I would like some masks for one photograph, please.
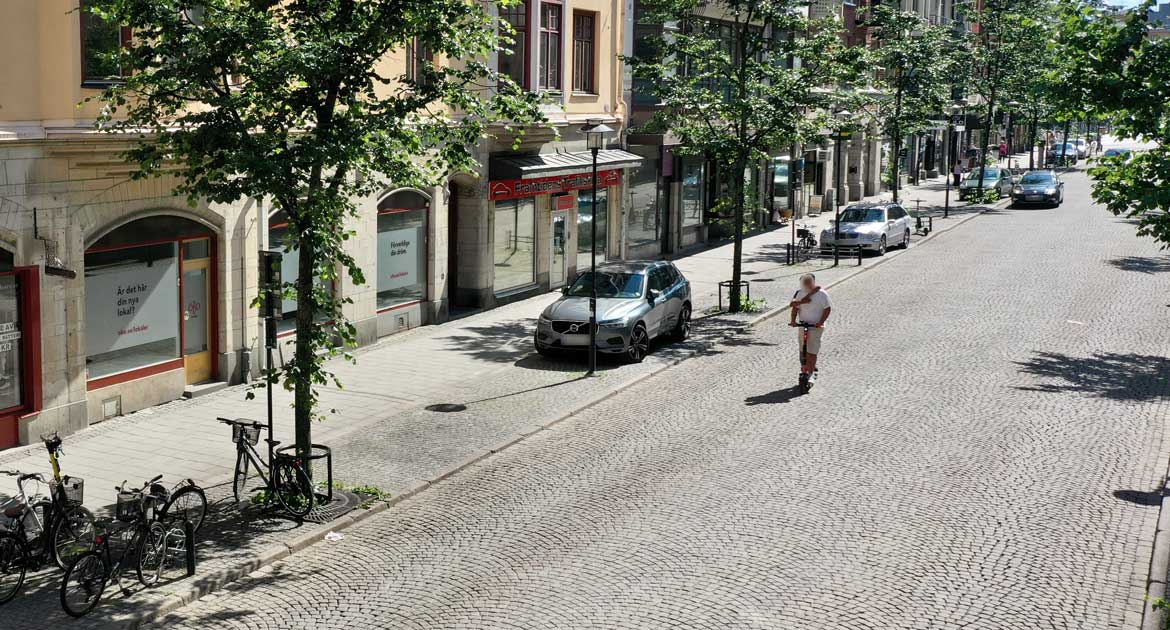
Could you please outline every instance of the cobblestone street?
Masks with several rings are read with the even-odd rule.
[[[158,628],[649,628],[1139,628],[1158,508],[1144,499],[1166,475],[1170,333],[1162,323],[1170,282],[1166,259],[1152,242],[1134,237],[1133,226],[1085,203],[1089,184],[1082,174],[1070,174],[1064,208],[993,210],[831,290],[835,309],[822,356],[822,377],[810,396],[795,397],[795,342],[781,315],[748,334],[673,367],[452,477],[345,532],[345,539],[316,545],[167,617]],[[386,482],[387,437],[375,426],[337,446],[370,483]],[[450,422],[475,423],[543,411],[535,397],[513,397],[479,403]]]

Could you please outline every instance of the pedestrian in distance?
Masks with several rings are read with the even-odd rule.
[[[814,274],[807,273],[800,277],[800,287],[794,294],[790,306],[790,326],[798,328],[798,343],[804,346],[804,361],[801,367],[801,375],[810,376],[817,370],[817,360],[825,324],[832,311],[830,299],[826,291],[817,285]]]
[[[963,172],[963,166],[961,162],[957,160],[954,167],[952,175],[953,175],[953,184],[956,188],[960,185]]]
[[[999,144],[999,156],[1000,160],[1006,159],[1009,155],[1008,147],[1005,141]]]

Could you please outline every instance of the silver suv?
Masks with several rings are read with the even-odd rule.
[[[666,335],[681,342],[689,335],[692,310],[690,283],[671,262],[615,262],[597,267],[597,346],[598,352],[623,355],[627,361],[635,363],[644,360],[653,338]],[[544,310],[539,319],[534,344],[538,353],[547,356],[561,350],[587,350],[589,342],[589,301],[593,276],[586,272],[579,275],[575,282],[563,290],[563,296]]]

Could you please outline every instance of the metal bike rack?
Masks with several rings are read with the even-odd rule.
[[[719,290],[718,295],[718,308],[722,313],[723,307],[723,289],[727,287],[729,302],[730,300],[730,295],[733,282],[729,280],[727,281],[722,281],[718,283]],[[751,300],[750,289],[750,281],[741,280],[739,283],[740,288],[745,290],[746,296],[749,302]]]

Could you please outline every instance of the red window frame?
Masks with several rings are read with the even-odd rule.
[[[563,56],[564,6],[559,2],[551,2],[545,1],[540,3],[539,24],[540,41],[539,39],[538,79],[537,84],[539,89],[556,92],[562,90],[563,62]],[[556,69],[551,68],[548,62],[550,50],[556,50]],[[555,10],[557,24],[546,26],[546,14],[551,16]],[[555,37],[555,46],[551,45]]]
[[[81,53],[80,62],[81,83],[83,87],[101,87],[117,82],[118,78],[102,77],[90,77],[86,75],[87,58],[86,41],[86,31],[87,21],[95,16],[85,11],[87,0],[79,0],[79,29],[78,33]],[[120,46],[129,47],[132,36],[130,27],[120,27]],[[123,76],[120,69],[118,77]]]
[[[210,303],[214,304],[209,317],[209,350],[212,356],[212,379],[218,378],[218,363],[215,359],[218,355],[219,346],[218,269],[217,239],[214,233],[203,235],[146,241],[108,247],[86,249],[84,253],[104,252],[172,242],[176,244],[179,269],[179,302],[175,305],[181,315],[183,306],[183,242],[207,239],[209,243],[210,274],[208,290]],[[86,386],[87,392],[150,376],[179,369],[184,367],[185,330],[180,316],[179,329],[179,356],[176,358],[91,379],[87,375]]]
[[[515,7],[501,8],[500,21],[506,21],[513,26],[516,41],[512,46],[523,51],[523,64],[521,76],[517,82],[525,89],[531,89],[531,79],[530,75],[531,61],[531,42],[530,31],[532,22],[531,3],[527,0],[521,0],[520,4]],[[523,23],[518,25],[514,18],[522,18]],[[499,64],[497,59],[497,72]],[[497,55],[505,54],[501,52]]]
[[[15,276],[19,284],[19,315],[21,323],[21,404],[0,410],[0,449],[19,445],[19,420],[38,413],[42,408],[41,336],[40,297],[40,271],[38,266],[15,267],[12,271],[0,273],[0,276]]]
[[[573,70],[572,88],[574,92],[593,95],[597,94],[597,60],[598,56],[597,37],[597,12],[574,10],[572,14],[573,38],[573,48],[572,52]],[[583,50],[587,45],[588,51]],[[586,29],[586,20],[588,24]]]

